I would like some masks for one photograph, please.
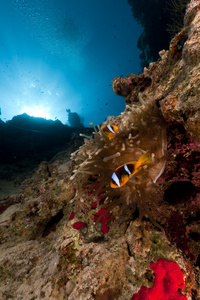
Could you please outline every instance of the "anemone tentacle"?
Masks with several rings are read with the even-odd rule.
[[[97,224],[103,215],[104,216],[116,206],[124,207],[124,204],[131,206],[134,211],[137,204],[139,211],[139,217],[141,220],[144,215],[148,215],[153,224],[162,229],[158,223],[154,221],[147,206],[148,200],[153,201],[153,195],[157,186],[156,182],[163,172],[165,167],[167,149],[166,126],[160,110],[156,105],[155,100],[147,95],[138,93],[139,104],[131,106],[127,105],[125,110],[120,117],[117,117],[114,125],[118,126],[118,131],[116,135],[113,139],[108,139],[99,126],[97,128],[91,123],[94,129],[93,137],[89,139],[85,139],[85,142],[71,157],[75,164],[74,173],[71,177],[79,191],[76,196],[77,202],[82,196],[89,208],[90,204],[88,200],[89,197],[84,187],[91,184],[91,177],[98,182],[98,190],[92,192],[92,202],[97,201],[97,210],[103,207],[108,209],[98,218]],[[140,167],[137,173],[132,176],[125,185],[114,190],[110,185],[111,177],[115,169],[128,162],[137,161],[144,152],[151,159],[151,163]],[[100,203],[99,198],[99,190],[103,194],[106,199],[106,205],[104,202]]]

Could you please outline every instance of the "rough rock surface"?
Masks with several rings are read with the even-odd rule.
[[[195,138],[200,142],[200,103],[199,98],[200,76],[200,45],[199,41],[200,37],[200,24],[199,1],[193,0],[189,4],[185,18],[185,25],[182,31],[173,38],[168,51],[162,50],[160,54],[161,59],[156,62],[150,64],[148,70],[146,67],[143,74],[138,76],[134,74],[124,78],[114,78],[113,83],[113,89],[116,94],[126,97],[125,98],[126,103],[130,103],[133,101],[138,101],[137,94],[146,90],[152,94],[156,100],[160,103],[163,114],[167,122],[177,122],[183,125],[186,130]]]
[[[155,221],[161,224],[165,230],[165,234],[153,225],[148,218],[141,220],[137,219],[137,213],[114,221],[110,226],[110,230],[105,236],[101,233],[95,236],[95,232],[92,240],[84,239],[84,230],[75,230],[72,225],[79,220],[80,214],[74,219],[70,219],[71,213],[77,209],[77,204],[74,200],[76,186],[70,178],[75,163],[69,159],[70,148],[54,157],[49,163],[43,161],[30,177],[22,182],[21,189],[14,195],[8,196],[4,203],[8,208],[2,208],[0,218],[0,299],[21,299],[31,300],[35,299],[104,300],[108,299],[117,300],[128,300],[144,285],[148,287],[152,286],[153,280],[153,273],[150,268],[150,261],[156,262],[159,258],[176,261],[180,267],[185,279],[185,289],[181,292],[190,300],[199,299],[200,238],[200,149],[199,145],[200,135],[200,103],[199,99],[200,75],[200,30],[200,1],[192,0],[188,7],[185,18],[185,27],[171,42],[169,51],[162,51],[160,61],[151,64],[140,76],[132,75],[122,80],[114,78],[113,88],[116,93],[124,96],[127,103],[138,102],[137,96],[140,91],[144,97],[149,94],[161,109],[167,126],[168,156],[164,173],[158,180],[159,188],[156,194],[154,203],[148,203]],[[78,138],[74,137],[73,144],[78,143]],[[83,215],[83,219],[87,217],[88,212]]]

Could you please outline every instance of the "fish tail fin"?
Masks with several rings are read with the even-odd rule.
[[[136,164],[136,168],[137,166],[138,168],[144,165],[149,164],[152,162],[150,158],[146,155],[148,154],[143,153]]]

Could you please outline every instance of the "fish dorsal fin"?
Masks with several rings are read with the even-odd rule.
[[[143,153],[139,159],[136,163],[135,167],[138,168],[142,167],[143,165],[150,164],[152,161],[151,160],[146,153]]]

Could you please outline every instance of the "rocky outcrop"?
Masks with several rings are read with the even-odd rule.
[[[167,123],[175,123],[177,122],[183,125],[186,131],[199,141],[200,141],[200,106],[199,96],[200,76],[200,47],[199,38],[200,24],[199,1],[191,1],[184,19],[185,25],[181,32],[176,35],[172,40],[168,51],[163,50],[159,53],[161,58],[156,62],[150,63],[149,68],[145,68],[143,75],[135,76],[134,74],[124,78],[114,78],[113,83],[113,89],[116,94],[124,97],[127,104],[138,101],[136,95],[144,90],[154,98],[160,106],[164,117]]]

